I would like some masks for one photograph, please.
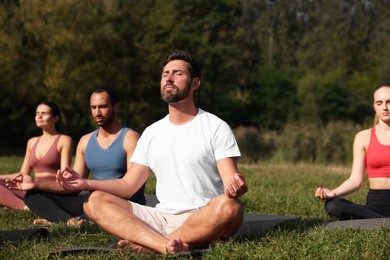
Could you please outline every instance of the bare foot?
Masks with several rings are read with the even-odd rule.
[[[67,226],[70,227],[80,227],[87,223],[87,220],[83,219],[82,219],[79,217],[75,217],[70,219],[67,221]]]
[[[119,240],[117,244],[117,247],[123,249],[130,249],[137,252],[150,253],[154,253],[156,252],[149,249],[132,242],[131,241],[122,239],[123,240]]]
[[[189,245],[185,243],[180,239],[171,239],[166,246],[166,254],[173,254],[185,251],[190,251],[191,249]]]
[[[35,219],[33,222],[33,225],[52,225],[53,223],[47,220],[42,218],[37,218],[39,219]]]

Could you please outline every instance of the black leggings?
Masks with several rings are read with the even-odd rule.
[[[325,209],[329,216],[334,217],[340,220],[362,219],[373,218],[379,218],[390,217],[390,190],[372,190],[370,189],[367,195],[366,205],[356,204],[350,201],[343,198],[338,198],[327,200],[325,203]]]
[[[70,219],[74,217],[80,217],[84,219],[89,219],[83,211],[83,205],[90,193],[85,191],[81,192],[80,194],[74,195],[65,195],[57,194],[35,190],[31,190],[26,193],[24,199],[25,203],[30,209],[32,211],[41,217],[46,219],[52,222],[66,222]],[[146,204],[146,199],[144,193],[145,184],[128,200],[144,205]]]
[[[27,192],[24,199],[27,206],[35,213],[41,217],[46,219],[52,222],[65,222],[74,217],[83,216],[83,205],[84,201],[89,197],[89,193],[84,192],[80,194],[74,195],[63,195],[40,191],[32,190]]]

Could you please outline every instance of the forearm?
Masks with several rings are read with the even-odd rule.
[[[64,189],[61,185],[54,181],[35,181],[34,184],[34,188],[35,190],[39,190],[47,192],[52,192],[52,193],[68,195],[69,194],[76,194],[80,192],[78,191],[69,191]]]
[[[14,173],[12,174],[8,174],[0,175],[0,180],[1,180],[3,181],[12,179],[18,175],[20,174],[18,173]]]
[[[361,187],[361,183],[348,179],[338,187],[332,190],[332,192],[337,196],[335,197],[339,197],[350,194],[357,190]]]
[[[138,189],[131,189],[128,185],[123,179],[101,180],[96,180],[86,179],[85,182],[85,187],[83,187],[83,189],[91,191],[102,191],[124,198],[128,198],[132,196]]]

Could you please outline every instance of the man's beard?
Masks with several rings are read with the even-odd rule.
[[[168,103],[173,103],[178,102],[188,97],[190,93],[191,82],[189,82],[185,87],[184,89],[180,90],[174,85],[171,85],[175,87],[176,93],[168,92],[170,93],[165,93],[163,89],[161,92],[161,98]]]
[[[99,123],[96,124],[100,127],[103,127],[109,125],[113,122],[114,118],[113,114],[109,113],[111,114],[108,114],[104,120]]]

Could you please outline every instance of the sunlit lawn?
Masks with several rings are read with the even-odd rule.
[[[296,165],[288,164],[260,164],[255,166],[240,165],[241,172],[245,174],[250,190],[243,198],[247,212],[277,215],[288,215],[301,216],[300,220],[283,227],[277,228],[263,236],[253,236],[237,241],[231,241],[224,244],[212,245],[209,251],[203,255],[204,259],[369,259],[388,259],[390,249],[389,230],[384,228],[379,230],[333,230],[325,229],[323,225],[332,220],[323,212],[323,203],[313,196],[315,187],[319,185],[333,187],[345,180],[349,174],[349,167],[323,166],[316,166],[308,164],[300,164]],[[8,245],[1,248],[0,253],[0,259],[41,259],[46,258],[51,250],[73,247],[88,246],[104,246],[115,238],[94,225],[89,225],[80,229],[74,228],[68,228],[61,223],[48,227],[51,234],[49,239],[41,241],[26,241],[16,246]],[[32,213],[8,210],[0,212],[0,226],[2,230],[7,230],[33,228],[32,221],[36,216]],[[130,258],[134,259],[157,258],[164,258],[163,256],[139,254],[122,250],[72,255],[67,259],[119,259]],[[17,172],[21,163],[22,157],[0,157],[0,173]],[[365,203],[366,186],[348,198],[360,203]],[[153,181],[147,187],[147,193],[153,193]]]

